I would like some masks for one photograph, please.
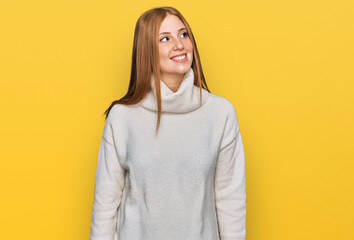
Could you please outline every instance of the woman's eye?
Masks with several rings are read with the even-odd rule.
[[[164,37],[161,39],[159,40],[161,41],[166,38],[167,38],[169,37]]]
[[[164,37],[159,40],[162,42],[164,41],[162,40],[166,38],[167,40],[170,38],[166,37]],[[185,35],[186,38],[188,36],[188,32],[183,32],[185,33],[181,33]]]

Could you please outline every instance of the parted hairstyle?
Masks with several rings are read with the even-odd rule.
[[[109,107],[104,113],[106,120],[111,109],[115,104],[132,105],[137,103],[144,99],[144,98],[150,89],[152,75],[153,75],[157,98],[158,114],[156,129],[156,133],[159,129],[161,114],[161,100],[160,81],[161,77],[160,72],[159,49],[158,45],[159,41],[158,35],[161,24],[167,15],[169,14],[177,16],[185,26],[193,46],[193,55],[192,68],[194,72],[194,85],[200,87],[200,103],[202,96],[202,88],[210,92],[208,88],[204,77],[197,47],[191,28],[185,19],[179,11],[172,7],[159,7],[148,10],[141,15],[138,20],[135,27],[133,47],[131,71],[130,81],[127,94],[120,99],[113,101]]]

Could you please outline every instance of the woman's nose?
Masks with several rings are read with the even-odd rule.
[[[184,47],[182,41],[177,39],[178,40],[175,40],[174,48],[177,49],[183,49]]]

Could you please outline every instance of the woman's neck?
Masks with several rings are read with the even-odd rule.
[[[171,74],[165,73],[161,75],[162,79],[162,80],[169,89],[174,92],[178,92],[177,91],[182,82],[184,78],[185,74]]]

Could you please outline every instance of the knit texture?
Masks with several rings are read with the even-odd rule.
[[[91,223],[90,240],[246,240],[246,189],[244,149],[237,116],[233,104],[225,98],[210,93],[202,88],[202,102],[199,101],[199,88],[195,86],[193,69],[190,69],[185,75],[181,84],[176,92],[171,91],[160,79],[161,89],[162,111],[159,133],[155,134],[157,115],[157,106],[153,81],[151,83],[151,88],[144,100],[134,105],[116,105],[112,107],[104,127],[98,155]]]

